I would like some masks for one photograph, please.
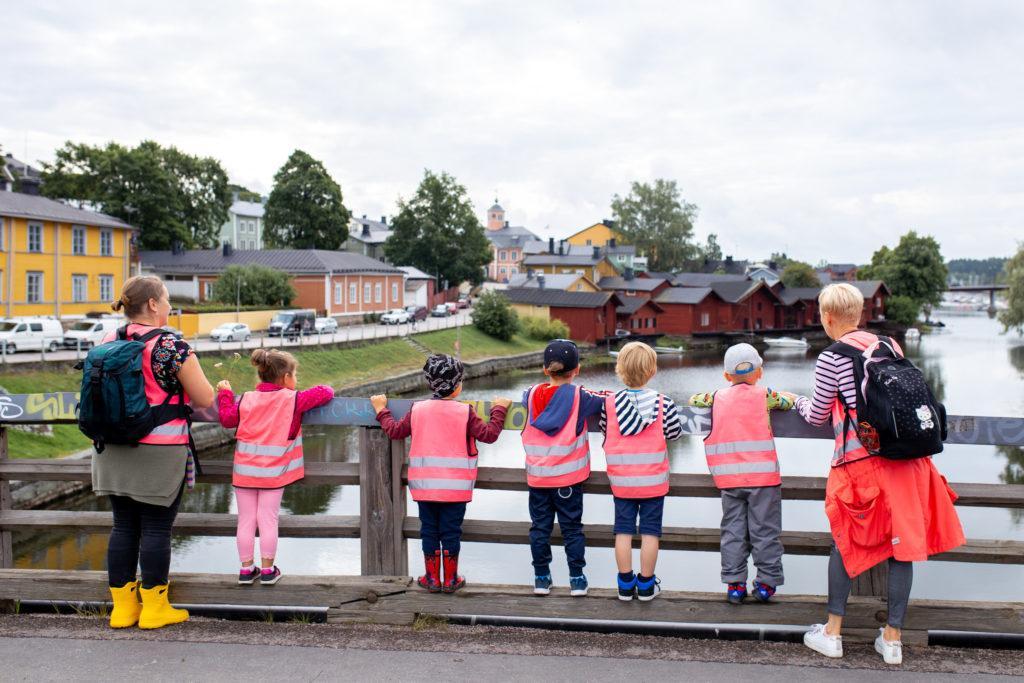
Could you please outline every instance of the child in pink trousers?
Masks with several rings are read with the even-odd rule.
[[[242,566],[237,580],[240,585],[252,585],[258,578],[262,586],[274,585],[282,576],[274,562],[277,548],[279,514],[284,487],[304,477],[301,424],[303,413],[331,401],[335,395],[331,386],[321,385],[297,392],[297,360],[289,353],[275,349],[256,349],[251,356],[251,362],[257,369],[260,381],[254,392],[243,393],[237,404],[228,381],[223,380],[217,384],[219,421],[224,428],[237,428],[232,481],[238,510],[237,546]],[[258,528],[260,539],[261,568],[255,565],[255,539]]]

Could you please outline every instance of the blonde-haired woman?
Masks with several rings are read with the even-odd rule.
[[[913,571],[912,563],[959,546],[966,541],[953,504],[956,497],[927,456],[903,461],[871,455],[860,442],[855,428],[858,391],[852,358],[827,348],[816,361],[814,396],[798,397],[796,410],[812,425],[834,424],[835,444],[826,490],[825,506],[833,539],[828,568],[828,623],[814,625],[804,636],[805,645],[829,657],[843,656],[840,631],[854,577],[882,562],[888,560],[888,619],[875,642],[875,648],[889,665],[902,663],[901,630],[910,595]],[[820,318],[828,338],[864,351],[880,341],[876,335],[859,329],[864,302],[862,293],[847,282],[826,286],[819,295]],[[903,354],[897,343],[891,342],[895,353]]]
[[[181,499],[183,488],[192,481],[194,455],[190,449],[190,435],[184,406],[174,418],[159,425],[136,445],[108,444],[92,457],[92,478],[94,494],[109,497],[114,520],[108,546],[108,579],[113,601],[110,624],[114,629],[138,625],[142,628],[157,628],[186,620],[188,612],[170,607],[167,591],[171,549],[171,530]],[[153,406],[190,404],[195,409],[213,405],[214,391],[188,344],[171,333],[160,330],[167,325],[170,308],[167,289],[156,276],[135,276],[126,281],[118,300],[111,305],[114,311],[123,311],[129,323],[103,341],[112,341],[116,336],[144,341],[143,372],[147,401]],[[135,580],[140,566],[142,581]]]

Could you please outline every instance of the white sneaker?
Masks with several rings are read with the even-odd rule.
[[[825,631],[825,624],[815,624],[804,634],[803,643],[809,648],[827,657],[834,658],[839,658],[843,657],[842,637],[829,635]]]
[[[882,655],[885,664],[898,665],[902,663],[902,645],[901,641],[889,641],[884,639],[884,628],[879,628],[880,632],[874,643],[876,652]]]

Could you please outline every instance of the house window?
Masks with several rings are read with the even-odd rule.
[[[42,298],[43,276],[43,272],[27,272],[26,299],[26,303],[40,303]]]
[[[759,313],[762,309],[762,302],[758,301],[757,303],[756,309]]]
[[[371,303],[371,284],[364,284],[363,300],[363,304],[367,304]]]
[[[881,306],[882,302],[881,297],[875,297],[874,302],[876,307]]]
[[[85,302],[87,299],[87,276],[83,274],[72,275],[72,301],[78,303]]]
[[[112,235],[112,231],[108,230],[101,230],[100,235],[100,256],[112,256],[112,244],[113,240]]]
[[[335,283],[334,288],[334,304],[339,305],[343,304],[343,285],[339,283]]]
[[[499,268],[499,271],[501,275],[506,275],[507,273],[507,268],[503,266]]]
[[[85,255],[86,230],[84,226],[72,226],[72,251],[73,255]]]
[[[350,284],[349,291],[349,304],[358,304],[358,288],[356,284]]]
[[[586,246],[592,246],[592,240],[588,239],[586,241]]]
[[[391,288],[391,298],[393,302],[397,303],[399,298],[399,291],[397,283],[392,283]]]
[[[376,283],[374,287],[375,303],[382,303],[382,287],[381,283]]]
[[[212,298],[212,281],[205,281],[203,284],[203,299],[208,300]]]
[[[28,252],[43,252],[43,229],[41,224],[28,224]]]
[[[507,252],[503,250],[499,252],[499,261],[507,261]]]
[[[99,276],[99,280],[100,300],[105,302],[113,300],[113,284],[114,280],[112,275],[106,274]]]
[[[705,312],[701,314],[701,327],[705,327],[709,326],[710,322],[710,317],[709,313]]]
[[[517,275],[519,271],[517,267],[512,267],[509,269],[510,275]]]

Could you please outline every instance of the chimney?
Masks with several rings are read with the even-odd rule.
[[[563,240],[559,242],[558,254],[561,256],[564,255],[564,240]]]
[[[509,222],[507,219],[504,223],[504,227],[507,228],[509,227]]]
[[[542,274],[537,277],[538,288],[540,289],[544,289],[545,287],[546,280],[545,275]]]
[[[593,249],[593,254],[592,258],[595,260],[599,260],[601,258],[600,247],[594,244]]]
[[[616,248],[616,238],[613,237],[608,240],[608,246],[611,250]]]
[[[370,227],[368,223],[362,223],[362,229],[361,233],[362,237],[366,238],[370,238]]]
[[[730,267],[733,263],[733,258],[731,255],[727,255],[725,259],[725,265]]]
[[[387,225],[386,219],[386,215],[382,215],[381,218],[380,222],[384,225]]]
[[[629,281],[634,279],[634,271],[632,267],[626,267],[624,270],[624,279]]]
[[[550,254],[554,254],[554,244],[555,240],[552,236],[550,239],[549,237],[549,244],[548,253]]]
[[[225,258],[232,256],[233,250],[232,246],[230,242],[224,242],[222,249],[222,253]]]

